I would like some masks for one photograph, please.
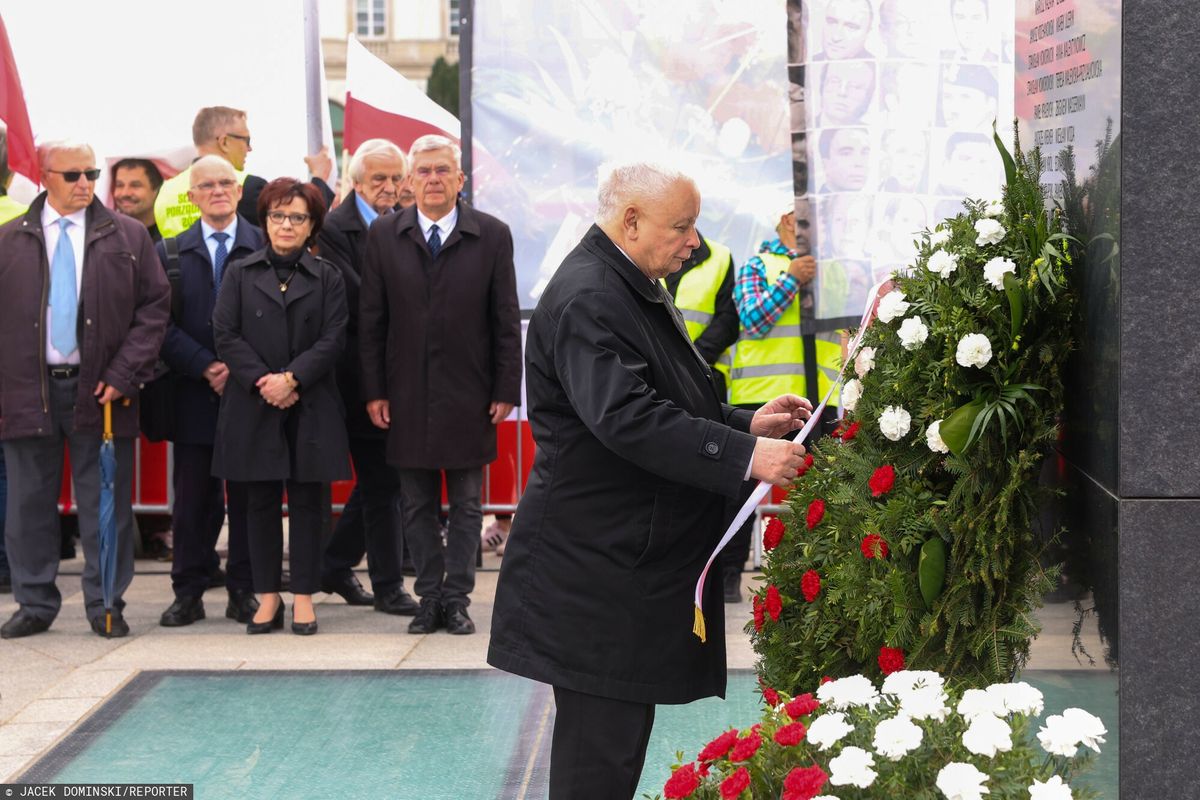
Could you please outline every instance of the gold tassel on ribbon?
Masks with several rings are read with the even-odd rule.
[[[706,643],[706,626],[703,611],[699,606],[694,606],[694,620],[693,633],[700,639],[702,643]]]

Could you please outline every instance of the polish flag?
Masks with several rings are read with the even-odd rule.
[[[428,97],[398,72],[371,53],[351,35],[347,43],[346,80],[346,99],[344,121],[344,146],[347,152],[354,152],[362,142],[372,138],[383,138],[391,141],[407,152],[416,139],[426,134],[440,134],[460,143],[461,130],[459,120]]]
[[[19,76],[3,19],[0,17],[0,119],[7,127],[8,168],[15,174],[22,175],[35,185],[40,184],[40,174],[34,138],[29,119]]]

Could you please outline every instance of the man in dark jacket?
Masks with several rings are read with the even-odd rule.
[[[395,507],[400,484],[398,471],[386,461],[386,433],[370,423],[362,393],[358,331],[359,291],[368,228],[381,215],[391,213],[399,201],[399,193],[407,178],[407,160],[401,148],[382,138],[364,141],[354,153],[348,169],[355,191],[327,216],[317,238],[322,256],[342,269],[349,315],[345,355],[338,363],[337,383],[346,407],[346,427],[357,481],[324,553],[322,590],[340,595],[351,605],[372,605],[380,612],[414,616],[419,606],[404,588],[401,567],[403,539]],[[366,592],[351,570],[366,556],[374,596]]]
[[[488,660],[495,667],[554,685],[556,709],[549,784],[551,800],[631,797],[637,786],[657,703],[682,703],[725,692],[724,636],[716,635],[703,642],[693,635],[693,587],[720,534],[724,496],[733,496],[749,477],[784,485],[797,475],[804,447],[775,437],[799,427],[811,411],[808,402],[792,394],[777,398],[757,413],[731,408],[716,395],[710,366],[692,344],[681,316],[657,281],[678,270],[700,242],[695,227],[701,200],[692,179],[668,167],[642,163],[618,166],[601,184],[597,222],[554,274],[530,321],[526,346],[526,389],[537,452],[530,480],[515,517],[497,589]],[[702,602],[710,630],[724,631],[721,585],[709,581]]]
[[[160,356],[177,376],[173,464],[174,503],[172,517],[173,539],[172,586],[176,599],[160,618],[161,626],[181,627],[206,617],[202,597],[217,559],[215,547],[226,516],[225,495],[229,497],[229,531],[226,587],[229,595],[225,616],[244,624],[252,619],[258,605],[253,592],[248,552],[245,486],[212,476],[213,447],[219,404],[230,371],[216,356],[212,325],[213,308],[226,265],[265,246],[263,232],[235,212],[242,189],[232,165],[218,156],[204,156],[191,165],[189,198],[201,209],[201,218],[176,239],[180,277],[177,317],[168,328]],[[170,267],[167,242],[157,244],[158,257]]]
[[[100,487],[99,464],[104,405],[111,404],[117,466],[114,484],[117,549],[111,636],[127,635],[122,596],[133,576],[133,518],[131,502],[134,439],[138,435],[137,390],[152,373],[169,314],[169,286],[144,224],[108,211],[93,194],[99,173],[90,145],[51,141],[38,149],[46,188],[26,214],[0,227],[0,295],[6,304],[0,325],[0,427],[10,481],[6,541],[18,611],[0,629],[0,638],[17,638],[47,631],[62,605],[55,579],[59,562],[58,497],[61,485],[64,443],[68,444],[85,562],[82,583],[86,614],[95,633],[105,635],[105,612],[98,564]]]
[[[496,458],[496,428],[520,399],[520,324],[511,234],[504,222],[456,201],[464,182],[458,146],[441,135],[417,138],[410,152],[416,206],[380,219],[370,228],[361,290],[359,331],[365,397],[373,424],[388,430],[387,461],[400,468],[404,536],[417,570],[415,588],[422,604],[408,631],[428,634],[442,627],[455,634],[473,634],[475,627],[467,612],[482,524],[482,467]],[[438,524],[443,471],[451,509],[444,554]]]

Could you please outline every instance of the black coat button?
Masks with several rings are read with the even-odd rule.
[[[705,451],[710,455],[716,455],[719,451],[719,445],[715,442],[710,442],[705,445]]]

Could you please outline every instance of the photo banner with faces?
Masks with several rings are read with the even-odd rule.
[[[703,0],[679,5],[649,0],[590,3],[547,3],[536,0],[507,0],[474,4],[471,123],[473,204],[505,221],[512,230],[521,308],[532,309],[556,268],[592,225],[596,209],[598,167],[616,158],[669,156],[696,179],[702,198],[699,233],[731,249],[735,264],[743,264],[772,233],[791,188],[783,0]]]
[[[819,265],[813,288],[813,318],[819,331],[838,328],[857,320],[871,285],[912,265],[920,232],[961,211],[964,198],[991,199],[1000,197],[1004,170],[991,134],[994,122],[1004,140],[1011,141],[1014,77],[1013,54],[1014,0],[805,0],[799,9],[801,37],[791,41],[792,9],[800,6],[799,0],[789,0],[789,47],[794,153],[804,164],[795,168],[798,225]]]

